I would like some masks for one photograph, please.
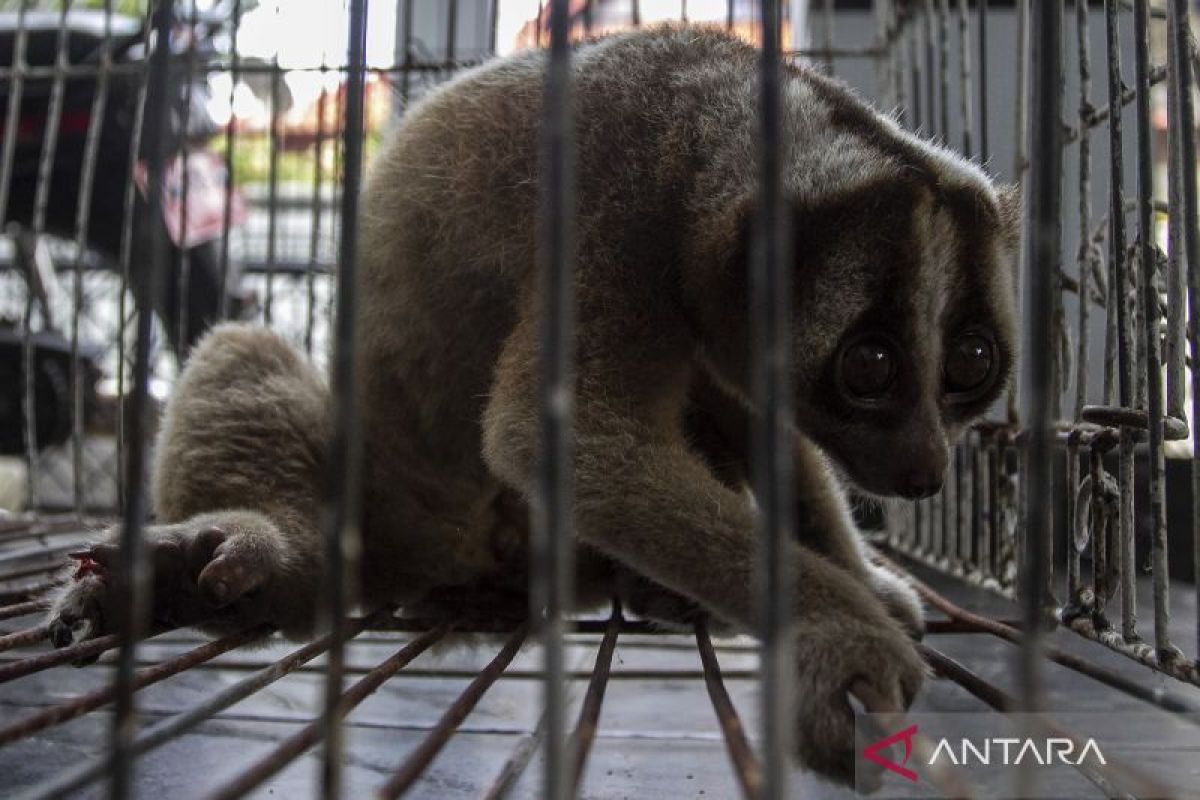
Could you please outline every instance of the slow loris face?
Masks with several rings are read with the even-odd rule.
[[[798,210],[795,350],[797,382],[797,425],[833,457],[856,486],[869,493],[914,498],[932,495],[940,489],[949,460],[949,451],[965,426],[985,412],[1007,385],[1016,348],[1009,260],[1015,233],[1006,199],[982,182],[943,187],[915,177],[864,185],[831,202],[825,198],[818,207]]]

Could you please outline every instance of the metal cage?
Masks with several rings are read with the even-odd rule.
[[[727,2],[711,22],[737,31],[761,48],[759,248],[750,272],[756,337],[756,499],[761,512],[764,623],[759,643],[713,641],[701,624],[691,643],[613,610],[607,619],[570,619],[570,411],[572,335],[570,41],[651,20],[651,3],[541,2],[517,36],[523,46],[549,46],[541,147],[542,425],[532,616],[526,627],[502,631],[468,621],[398,618],[388,609],[354,616],[348,590],[357,533],[358,441],[352,355],[357,206],[364,160],[381,130],[426,88],[495,53],[504,1],[395,2],[396,46],[391,64],[369,62],[367,0],[347,0],[345,58],[298,65],[247,56],[238,47],[247,2],[137,4],[133,17],[100,2],[88,56],[73,55],[81,34],[69,1],[43,13],[19,0],[12,5],[13,46],[0,72],[7,99],[4,131],[17,132],[29,96],[44,95],[43,127],[5,138],[0,154],[0,217],[8,223],[0,308],[21,361],[19,414],[11,416],[27,486],[23,513],[0,518],[0,702],[30,699],[36,708],[0,720],[0,765],[9,764],[24,797],[61,797],[106,783],[113,798],[134,795],[142,756],[229,715],[231,706],[305,672],[317,675],[316,711],[202,793],[226,799],[252,793],[318,746],[320,770],[308,790],[331,798],[346,793],[344,726],[355,708],[386,685],[414,674],[458,677],[468,683],[378,779],[376,797],[395,797],[413,789],[492,685],[515,672],[542,685],[536,724],[520,731],[481,796],[573,796],[580,792],[610,678],[664,677],[704,684],[741,793],[753,798],[789,795],[787,690],[782,544],[791,526],[790,466],[777,433],[791,411],[782,322],[790,317],[785,241],[778,217],[779,82],[782,59],[802,59],[853,79],[906,127],[940,139],[1020,186],[1026,198],[1026,242],[1013,268],[1023,295],[1024,369],[1006,401],[963,439],[941,495],[887,508],[874,538],[878,558],[906,564],[933,615],[922,651],[935,673],[997,712],[1038,711],[1056,682],[1074,683],[1099,704],[1120,697],[1191,723],[1200,722],[1200,471],[1196,471],[1200,380],[1190,366],[1200,335],[1190,311],[1199,300],[1194,92],[1200,61],[1185,0],[1106,0],[1101,15],[1090,3],[884,0],[869,3]],[[141,544],[148,437],[174,370],[175,343],[188,340],[196,251],[173,245],[169,227],[135,222],[177,208],[183,237],[188,233],[189,170],[174,189],[166,177],[179,156],[207,148],[224,166],[222,225],[210,242],[217,317],[239,314],[282,329],[320,361],[327,355],[337,420],[328,522],[325,632],[308,645],[246,653],[260,629],[203,642],[126,623],[120,633],[49,651],[38,617],[62,555],[114,512],[124,521],[118,586],[130,621],[147,593]],[[257,129],[241,127],[235,114],[202,145],[185,136],[170,147],[168,129],[196,111],[185,94],[196,76],[225,75],[231,110],[240,86],[259,80],[267,117]],[[130,112],[119,200],[120,237],[96,257],[94,195],[111,147],[107,119]],[[101,721],[104,755],[45,774],[16,763],[45,752],[44,733],[79,717]],[[1137,764],[1113,762],[1082,774],[1101,796],[1200,796],[1200,782],[1178,786]],[[245,675],[191,703],[159,713],[139,702],[149,686],[237,660]],[[420,668],[435,642],[464,630],[500,637],[496,656],[481,666]],[[670,670],[613,668],[618,641],[696,651],[698,666]],[[63,225],[53,219],[55,165],[68,129],[79,139],[75,205]],[[317,91],[311,124],[287,127],[284,96],[291,73],[331,76]],[[53,690],[67,664],[98,660],[116,669],[64,698]],[[1142,558],[1148,563],[1153,632],[1137,626]],[[761,689],[757,708],[738,707],[725,682]],[[254,168],[263,174],[242,214],[236,182]],[[224,48],[204,56],[197,29],[219,25]],[[1016,692],[998,686],[996,658],[1014,663]],[[526,640],[539,642],[537,663],[510,670]],[[984,641],[985,662],[973,663],[951,644]],[[574,679],[587,679],[574,724],[567,690]],[[566,654],[582,642],[596,655],[582,671]],[[32,186],[27,214],[13,211],[19,180]],[[33,136],[38,163],[20,164],[21,135]],[[947,774],[937,788],[948,796],[975,796]],[[227,289],[236,280],[258,293],[245,307]],[[694,23],[701,4],[683,1],[673,16]],[[1093,73],[1093,38],[1102,35],[1104,74]],[[38,415],[57,391],[55,430]],[[75,115],[82,81],[90,114]],[[122,58],[136,38],[145,57]],[[996,98],[1001,75],[1012,98]]]

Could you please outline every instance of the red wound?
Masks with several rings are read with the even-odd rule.
[[[105,568],[89,555],[78,555],[72,554],[72,558],[78,559],[78,565],[73,577],[75,581],[81,580],[87,576],[94,574],[100,577],[104,577],[105,573]]]

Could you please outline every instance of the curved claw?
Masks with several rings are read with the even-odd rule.
[[[51,622],[48,627],[47,636],[49,640],[54,647],[59,649],[70,646],[73,642],[74,638],[73,628],[59,617]]]

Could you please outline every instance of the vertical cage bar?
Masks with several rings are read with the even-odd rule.
[[[968,499],[963,491],[963,465],[957,445],[950,455],[950,473],[945,486],[948,524],[947,524],[945,557],[947,569],[953,571],[957,565],[960,551],[959,546],[961,531],[961,522],[964,517],[963,505]]]
[[[1192,390],[1191,426],[1192,436],[1192,519],[1194,584],[1196,588],[1197,607],[1200,607],[1200,533],[1200,460],[1200,436],[1197,431],[1200,426],[1200,372],[1197,356],[1200,352],[1200,271],[1200,242],[1197,229],[1196,150],[1194,132],[1193,78],[1191,56],[1191,37],[1188,4],[1185,0],[1170,0],[1170,12],[1174,27],[1174,62],[1169,74],[1173,78],[1171,87],[1178,107],[1176,122],[1179,128],[1179,173],[1183,246],[1188,285],[1188,343],[1193,360],[1191,372]],[[1200,662],[1200,614],[1196,623],[1196,659]]]
[[[1153,170],[1150,113],[1149,12],[1148,0],[1136,0],[1134,8],[1138,182],[1138,219],[1145,344],[1145,373],[1149,430],[1149,493],[1152,522],[1152,566],[1156,649],[1162,657],[1169,651],[1169,585],[1167,543],[1163,417],[1163,379],[1159,338],[1160,303],[1155,272],[1157,251],[1154,230],[1153,193]]]
[[[277,265],[279,185],[279,171],[282,134],[281,129],[281,92],[282,72],[279,61],[279,49],[277,45],[270,64],[270,76],[269,97],[270,117],[268,133],[268,206],[265,293],[263,312],[265,326],[271,326],[274,318],[274,284]],[[276,2],[275,11],[277,18],[280,12],[280,5]]]
[[[1058,267],[1062,170],[1060,89],[1062,0],[1051,0],[1037,5],[1034,45],[1033,159],[1029,215],[1029,271],[1026,292],[1025,388],[1023,405],[1030,417],[1026,445],[1027,525],[1024,538],[1022,598],[1026,635],[1020,650],[1019,673],[1022,710],[1033,712],[1039,707],[1038,633],[1041,623],[1046,577],[1050,565],[1042,560],[1043,543],[1050,533],[1045,512],[1050,503],[1052,423],[1049,413],[1052,406],[1053,376],[1052,356],[1044,346],[1052,331],[1055,287],[1054,273]]]
[[[1028,69],[1031,56],[1030,13],[1030,0],[1016,0],[1017,5],[1016,58],[1014,125],[1014,155],[1013,178],[1024,199],[1028,201],[1026,181],[1029,168],[1028,147],[1028,132],[1029,88]],[[1022,245],[1017,248],[1012,261],[1014,294],[1019,305],[1021,294],[1021,282],[1025,266],[1025,251],[1028,240],[1028,231],[1022,230]],[[1010,382],[1007,408],[1009,423],[1015,423],[1019,420],[1018,402],[1021,392],[1021,375],[1018,369]],[[1001,533],[997,528],[992,534],[998,537]],[[1000,474],[994,474],[995,481],[1001,480]]]
[[[145,612],[149,578],[141,536],[146,512],[144,485],[146,461],[146,437],[150,412],[149,382],[151,363],[153,308],[163,292],[163,265],[167,254],[166,227],[152,224],[149,231],[150,243],[147,257],[138,258],[131,277],[143,290],[136,293],[137,323],[132,393],[124,434],[128,436],[124,469],[124,512],[121,529],[118,566],[111,578],[115,607],[122,610],[116,627],[121,641],[117,663],[115,704],[111,742],[110,797],[118,800],[131,795],[134,752],[132,747],[136,726],[134,695],[136,644],[147,621]],[[162,214],[163,202],[163,177],[167,157],[165,135],[170,107],[171,34],[174,23],[173,0],[159,0],[152,16],[154,39],[146,90],[142,140],[147,143],[146,214]]]
[[[1073,418],[1079,420],[1086,402],[1089,360],[1090,281],[1093,262],[1092,258],[1093,246],[1090,236],[1091,226],[1091,139],[1089,123],[1092,107],[1090,100],[1091,75],[1088,2],[1077,2],[1076,7],[1076,37],[1079,90],[1078,121],[1079,129],[1078,194],[1079,240],[1077,254],[1078,287],[1078,347],[1076,367],[1076,391]],[[1075,490],[1075,483],[1069,486],[1072,496]]]
[[[1066,543],[1067,565],[1067,590],[1066,601],[1070,606],[1078,601],[1080,582],[1081,554],[1075,543],[1080,520],[1079,516],[1082,512],[1079,507],[1077,491],[1080,483],[1079,436],[1076,431],[1069,434],[1066,457],[1066,509],[1067,528]]]
[[[984,551],[980,554],[984,572],[994,578],[998,576],[999,553],[1003,523],[1000,508],[1000,481],[1002,480],[1003,456],[997,437],[992,437],[987,447],[988,463],[987,471],[988,479],[987,487],[988,503],[987,534],[984,538]]]
[[[921,27],[917,21],[915,12],[910,12],[909,33],[909,44],[911,68],[910,72],[911,90],[911,112],[909,116],[910,127],[915,131],[919,131],[922,126],[922,100],[921,89],[922,81],[921,77],[920,36]]]
[[[1066,352],[1067,330],[1067,322],[1064,304],[1064,273],[1060,244],[1060,250],[1056,255],[1053,273],[1053,289],[1054,306],[1051,331],[1049,342],[1054,356],[1052,360],[1052,402],[1050,412],[1052,420],[1057,421],[1063,418],[1063,400],[1069,379],[1067,375],[1067,363],[1070,357]],[[1053,548],[1054,538],[1052,533],[1046,540],[1045,558],[1048,564],[1053,564]],[[1060,69],[1057,87],[1060,95],[1064,94],[1064,71]],[[1045,513],[1053,519],[1053,509],[1047,508]],[[1060,96],[1059,107],[1063,106],[1064,98]],[[1053,579],[1051,569],[1049,581]]]
[[[63,0],[60,11],[56,43],[56,51],[49,103],[46,116],[41,154],[39,162],[32,223],[33,234],[38,237],[43,233],[51,186],[53,165],[56,157],[67,71],[69,67],[68,55],[69,37],[67,22],[72,5],[71,0]]]
[[[334,341],[331,376],[334,432],[327,478],[325,570],[325,622],[332,640],[325,677],[322,727],[324,746],[320,773],[321,797],[334,800],[341,795],[342,731],[340,705],[344,674],[346,613],[354,602],[360,542],[361,472],[361,436],[355,380],[354,341],[356,327],[358,210],[363,157],[367,0],[349,0],[347,76],[342,137],[344,163]]]
[[[570,789],[564,734],[565,706],[563,620],[571,592],[573,502],[571,433],[574,397],[574,282],[573,267],[574,164],[571,101],[570,3],[566,0],[551,1],[550,47],[547,61],[541,131],[540,224],[541,354],[539,392],[540,441],[537,498],[533,507],[534,553],[531,615],[539,624],[544,656],[544,705],[546,713],[544,796],[550,800],[567,797]]]
[[[403,13],[403,31],[402,44],[404,49],[401,59],[401,81],[400,94],[402,102],[402,113],[407,113],[410,104],[411,92],[411,81],[413,69],[413,59],[412,55],[413,45],[414,0],[404,0]],[[540,1],[538,5],[537,27],[535,33],[536,44],[540,47],[541,41],[542,17],[542,5]]]
[[[949,564],[952,543],[956,535],[956,519],[957,503],[955,491],[957,484],[952,474],[944,481],[941,492],[936,496],[941,507],[940,522],[940,536],[939,547],[936,553],[937,562],[946,568]],[[951,454],[948,473],[954,473],[953,457]]]
[[[103,40],[100,45],[96,87],[91,107],[80,178],[79,195],[76,209],[75,254],[73,269],[73,287],[71,343],[72,452],[73,496],[75,513],[82,517],[86,503],[86,486],[83,476],[83,457],[85,395],[82,377],[83,363],[80,357],[80,326],[83,302],[83,264],[89,231],[94,182],[101,130],[107,107],[112,59],[112,0],[104,0]]]
[[[923,501],[919,500],[911,502],[913,516],[913,546],[917,552],[923,552],[924,548],[923,532],[924,528],[923,522],[924,518],[924,510]]]
[[[936,125],[937,81],[939,72],[937,68],[935,55],[936,27],[934,5],[942,0],[925,0],[922,4],[922,12],[924,16],[924,34],[926,95],[928,107],[927,120],[928,136],[935,137],[940,134]]]
[[[127,351],[127,300],[133,280],[132,268],[134,240],[134,221],[137,205],[138,190],[134,178],[137,161],[142,149],[143,131],[146,114],[146,101],[149,90],[149,60],[139,75],[139,83],[128,156],[130,170],[126,178],[122,215],[122,226],[119,257],[120,269],[120,287],[118,299],[117,387],[118,409],[116,442],[117,446],[118,480],[117,493],[120,516],[126,514],[127,502],[128,444],[131,440],[127,424],[128,390],[126,379]],[[143,23],[145,32],[151,27],[149,11]]]
[[[835,66],[832,50],[835,42],[835,17],[833,5],[833,0],[822,0],[822,49],[824,53],[824,69],[826,74],[833,75]]]
[[[945,487],[927,500],[929,527],[929,547],[928,554],[935,562],[939,559],[942,552],[942,545],[944,534],[944,506],[943,502]]]
[[[974,515],[974,506],[976,499],[972,492],[974,464],[969,447],[969,442],[962,442],[956,449],[956,495],[958,504],[956,530],[953,558],[953,567],[961,574],[965,573],[968,560],[970,537]]]
[[[180,225],[180,246],[172,252],[172,261],[170,268],[177,271],[176,301],[178,310],[175,333],[177,345],[176,352],[181,362],[189,347],[189,305],[191,261],[189,250],[186,245],[189,217],[188,199],[190,179],[188,164],[190,149],[189,134],[192,107],[193,83],[197,67],[196,33],[198,13],[197,0],[191,0],[188,21],[187,73],[183,81],[183,94],[180,112],[180,149],[177,155],[181,169],[179,221]],[[170,325],[170,313],[163,324]]]
[[[973,131],[972,109],[973,105],[971,74],[970,23],[967,0],[958,0],[958,24],[960,51],[959,55],[960,75],[960,91],[963,155],[969,159],[973,157],[972,143]]]
[[[873,59],[875,70],[876,93],[879,103],[885,111],[892,111],[895,107],[895,98],[892,92],[893,84],[891,77],[892,63],[891,52],[888,46],[889,20],[891,12],[889,0],[872,0],[872,10],[875,27],[873,46],[877,52]]]
[[[340,207],[343,193],[341,179],[331,181],[330,190],[329,224],[331,230],[339,228],[341,221]],[[334,92],[334,120],[337,120],[334,133],[338,137],[344,136],[344,122],[346,118],[346,92],[338,90]],[[332,145],[333,162],[331,174],[337,178],[344,174],[344,148],[336,144]],[[337,295],[336,290],[327,293],[324,312],[325,319],[330,323],[332,332],[332,321],[334,317]]]
[[[1016,539],[1014,546],[1018,578],[1017,590],[1019,599],[1025,596],[1022,592],[1026,560],[1024,557],[1026,552],[1025,548],[1028,540],[1029,520],[1031,507],[1028,501],[1028,481],[1021,478],[1028,476],[1028,466],[1029,450],[1018,438],[1018,446],[1014,454],[1016,465],[1011,474],[1016,474],[1018,483],[1016,495],[1017,521],[1014,532]],[[1040,512],[1042,505],[1036,508]],[[1050,414],[1050,419],[1055,418]],[[1053,327],[1053,316],[1051,323]]]
[[[1060,219],[1053,260],[1053,307],[1051,337],[1054,357],[1051,361],[1052,375],[1052,401],[1050,411],[1052,426],[1063,418],[1063,399],[1067,383],[1067,362],[1070,357],[1066,350],[1068,324],[1064,307],[1064,276]],[[1041,600],[1043,616],[1053,620],[1056,603],[1054,581],[1055,536],[1054,532],[1055,504],[1049,503],[1044,510],[1046,534],[1043,538],[1040,557],[1046,566],[1044,579],[1045,587]],[[1059,23],[1059,41],[1056,59],[1056,75],[1057,109],[1060,116],[1058,124],[1062,128],[1061,112],[1065,102],[1065,71],[1063,65],[1062,16],[1065,12],[1065,0],[1054,0],[1060,4]],[[1062,214],[1062,169],[1060,161],[1058,190],[1058,215]],[[1052,450],[1048,479],[1053,482],[1054,463]],[[1060,150],[1064,133],[1060,131]]]
[[[780,177],[784,144],[781,133],[781,9],[778,0],[762,0],[759,117],[759,200],[750,277],[751,314],[754,337],[753,380],[755,405],[761,411],[753,423],[753,475],[756,499],[759,506],[762,703],[764,762],[764,798],[787,797],[791,729],[793,724],[790,681],[793,665],[786,634],[791,617],[792,592],[785,549],[793,531],[793,467],[790,448],[784,446],[793,419],[790,377],[791,283],[788,237]]]
[[[939,494],[924,500],[925,505],[927,529],[926,538],[926,555],[931,559],[936,559],[939,550],[942,516]]]
[[[309,258],[306,271],[307,289],[307,298],[304,342],[306,351],[311,357],[313,350],[316,319],[316,282],[322,237],[322,206],[324,202],[323,184],[325,180],[324,169],[324,156],[326,141],[326,117],[328,102],[328,90],[322,85],[317,101],[317,127],[314,143],[315,156],[313,184],[311,198],[311,226],[309,246]],[[321,75],[323,79],[327,65],[323,59]]]
[[[987,452],[986,441],[982,434],[976,434],[976,442],[973,447],[967,446],[973,462],[972,482],[973,516],[971,524],[969,573],[981,577],[987,573],[983,568],[983,542],[986,537],[987,510],[986,483]]]
[[[899,123],[904,127],[912,127],[911,115],[909,110],[905,77],[910,71],[905,58],[906,49],[901,24],[901,12],[895,2],[889,2],[889,11],[888,26],[885,43],[888,49],[888,56],[892,61],[893,99]]]
[[[990,156],[988,130],[988,76],[987,39],[988,0],[977,0],[978,71],[979,77],[979,139],[980,163],[987,164]]]
[[[38,163],[32,219],[26,241],[29,250],[26,277],[28,290],[23,333],[24,421],[26,432],[26,469],[28,477],[28,506],[35,509],[40,503],[37,486],[40,459],[37,445],[36,354],[32,337],[34,294],[41,294],[43,329],[53,329],[54,323],[50,315],[49,297],[39,278],[38,249],[44,229],[57,152],[68,58],[69,31],[67,25],[68,14],[72,4],[70,0],[64,0],[61,5],[57,27],[54,64],[52,69],[51,88],[42,136],[42,146]]]
[[[926,546],[925,553],[933,560],[937,560],[937,554],[941,551],[942,541],[942,511],[941,494],[935,494],[933,498],[925,498],[925,523],[929,528],[929,533],[925,535]]]
[[[27,68],[26,57],[28,34],[26,23],[28,10],[32,0],[21,0],[17,7],[14,39],[8,101],[5,113],[4,130],[15,130],[18,123]],[[7,218],[9,195],[11,185],[17,136],[5,136],[3,142],[0,157],[0,222]]]
[[[488,48],[489,55],[495,55],[497,51],[497,43],[499,12],[499,0],[491,0],[489,17]],[[590,34],[590,27],[591,17],[590,12],[591,0],[588,0],[585,10],[585,29]]]
[[[241,23],[242,0],[233,0],[231,8],[230,43],[230,60],[229,71],[231,82],[229,95],[230,117],[224,136],[225,162],[223,219],[219,255],[219,318],[228,318],[231,312],[230,303],[231,295],[229,288],[231,232],[233,221],[235,177],[234,173],[237,118],[235,112],[236,93],[241,71],[238,37]]]
[[[1102,617],[1110,593],[1109,580],[1109,531],[1111,523],[1107,516],[1102,492],[1103,462],[1103,452],[1097,439],[1093,438],[1089,454],[1089,472],[1092,489],[1090,517],[1091,531],[1093,574],[1093,584],[1095,595],[1094,617]]]
[[[1109,234],[1106,238],[1107,242],[1105,306],[1105,327],[1103,393],[1104,403],[1112,407],[1117,401],[1117,332],[1118,326],[1115,305],[1117,303],[1116,262],[1111,234],[1112,227],[1110,219],[1105,225]]]
[[[938,135],[941,142],[950,145],[950,60],[949,49],[950,45],[949,24],[949,0],[936,0],[938,65],[939,117]]]
[[[445,58],[445,62],[448,68],[453,68],[456,56],[457,35],[458,27],[458,0],[449,0],[447,15],[446,47]]]
[[[1168,299],[1166,337],[1167,369],[1166,414],[1178,421],[1187,421],[1185,376],[1186,344],[1186,277],[1183,265],[1182,213],[1180,144],[1179,139],[1182,134],[1179,113],[1175,20],[1173,15],[1168,15],[1168,80],[1167,103],[1168,120],[1167,131],[1168,166],[1168,253],[1166,278]]]
[[[1110,174],[1110,231],[1111,255],[1114,265],[1114,282],[1109,296],[1114,302],[1117,320],[1116,332],[1118,356],[1117,379],[1119,404],[1125,408],[1133,408],[1135,391],[1134,354],[1131,350],[1133,317],[1130,307],[1125,218],[1122,119],[1122,88],[1119,20],[1119,0],[1105,0],[1109,94]],[[1119,449],[1119,479],[1121,496],[1119,557],[1122,592],[1122,634],[1128,640],[1136,637],[1136,610],[1134,554],[1134,502],[1133,491],[1134,469],[1134,433],[1123,427]]]

